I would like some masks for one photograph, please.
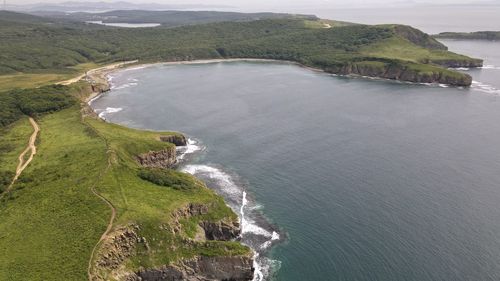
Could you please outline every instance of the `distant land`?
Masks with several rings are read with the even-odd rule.
[[[221,5],[199,4],[163,4],[151,2],[149,3],[135,3],[124,1],[110,2],[94,1],[96,2],[88,1],[66,1],[68,2],[54,3],[39,3],[22,5],[7,3],[5,8],[12,11],[27,12],[43,11],[71,13],[78,12],[102,12],[116,10],[177,10],[200,9],[215,9],[230,8],[227,6]]]
[[[118,11],[95,14],[80,13],[54,18],[2,11],[0,15],[0,31],[2,35],[0,50],[4,58],[0,63],[0,74],[28,73],[46,71],[66,72],[83,63],[109,63],[133,60],[144,62],[182,61],[212,59],[246,58],[291,61],[333,74],[366,76],[419,83],[437,83],[459,86],[470,86],[472,81],[469,75],[448,69],[456,67],[481,67],[483,61],[448,51],[446,46],[420,30],[404,25],[365,25],[321,19],[314,16],[269,13],[247,14],[224,12],[160,11]],[[109,20],[115,16],[126,23],[137,23],[141,21],[162,21],[163,27],[134,29],[110,27],[85,23],[90,17],[94,20]]]
[[[320,20],[315,15],[295,15],[283,13],[247,13],[229,12],[207,11],[179,11],[175,10],[161,11],[131,10],[116,10],[107,12],[97,13],[82,12],[68,13],[49,11],[41,11],[33,12],[30,14],[41,16],[62,19],[73,20],[85,22],[96,21],[101,21],[104,23],[155,23],[170,27],[220,22],[229,21],[233,22],[244,21],[251,21],[269,19],[286,19],[299,18],[311,20]]]
[[[477,32],[445,32],[434,35],[435,38],[452,39],[457,39],[478,40],[489,40],[493,41],[500,40],[500,31],[479,31]]]

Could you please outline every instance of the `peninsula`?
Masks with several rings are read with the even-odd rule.
[[[493,41],[500,40],[500,31],[480,31],[476,32],[472,32],[468,33],[464,32],[444,32],[433,36],[434,38],[451,39],[456,39],[477,40],[488,40]]]
[[[336,74],[366,76],[420,83],[439,83],[457,86],[469,86],[472,81],[469,75],[447,69],[451,67],[482,67],[482,60],[452,53],[442,44],[430,36],[412,27],[400,25],[361,25],[302,16],[279,17],[245,21],[228,21],[173,27],[165,26],[135,29],[118,28],[72,21],[6,12],[0,12],[2,38],[0,46],[3,56],[0,66],[0,74],[9,74],[23,72],[68,72],[68,68],[91,62],[98,63],[137,60],[144,62],[182,61],[203,59],[246,58],[288,60]]]

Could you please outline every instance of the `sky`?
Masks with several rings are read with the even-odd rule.
[[[469,3],[495,2],[500,4],[500,0],[442,0],[438,1],[422,0],[125,0],[123,1],[138,3],[151,3],[151,2],[167,4],[193,4],[216,5],[222,5],[238,7],[275,7],[284,5],[297,7],[325,5],[360,7],[384,4],[392,4],[405,5],[417,3],[439,3],[446,4]],[[69,0],[7,0],[8,3],[13,4],[17,4],[50,3],[65,2]],[[89,2],[91,1],[79,0],[72,0],[74,1]],[[110,0],[101,0],[104,2],[114,2]]]

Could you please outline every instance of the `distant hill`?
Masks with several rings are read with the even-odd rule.
[[[7,10],[26,12],[40,11],[61,12],[69,13],[76,12],[101,12],[115,10],[168,10],[199,9],[214,9],[227,8],[226,6],[201,4],[171,4],[149,3],[134,3],[123,1],[108,2],[96,1],[66,1],[68,2],[54,3],[40,3],[21,5],[7,3]]]
[[[227,12],[205,11],[157,11],[135,10],[117,10],[101,13],[88,13],[84,12],[72,13],[48,12],[34,12],[33,14],[47,17],[58,18],[80,21],[101,21],[105,23],[159,23],[168,27],[178,26],[210,23],[231,21],[236,22],[240,22],[267,19],[288,19],[297,18],[313,20],[319,19],[312,15],[298,15],[279,13],[247,13]]]
[[[6,12],[0,18],[7,19],[0,26],[0,74],[61,72],[85,63],[106,63],[133,60],[148,62],[230,58],[248,58],[286,60],[321,69],[334,74],[350,74],[425,83],[439,83],[463,86],[471,85],[471,77],[465,74],[448,70],[447,67],[473,67],[482,65],[482,61],[446,51],[446,47],[428,35],[412,27],[399,25],[358,25],[319,19],[307,16],[269,13],[249,14],[214,12],[189,12],[167,11],[162,12],[142,11],[116,11],[103,14],[113,16],[144,21],[147,16],[151,22],[162,20],[165,26],[152,28],[119,28],[73,21],[75,17],[52,19]]]
[[[436,38],[451,39],[462,39],[483,40],[500,40],[500,31],[481,31],[477,32],[464,33],[458,32],[444,32],[433,36]]]

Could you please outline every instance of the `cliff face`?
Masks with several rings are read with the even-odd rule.
[[[206,240],[229,241],[237,238],[241,232],[240,224],[237,218],[232,220],[227,218],[226,219],[218,221],[200,220],[198,225],[203,232],[203,239]],[[182,228],[180,221],[195,216],[201,216],[207,214],[209,211],[210,206],[199,204],[190,204],[187,206],[180,209],[173,213],[173,220],[174,224],[173,229],[175,234],[181,232]]]
[[[131,224],[125,227],[121,227],[111,233],[103,243],[94,262],[92,281],[115,280],[138,281],[219,281],[223,280],[240,281],[248,281],[253,279],[253,258],[251,254],[232,256],[197,256],[190,258],[185,258],[173,263],[151,268],[141,268],[135,272],[126,268],[127,260],[135,255],[136,249],[144,248],[150,251],[151,247],[145,237],[141,237],[141,227],[136,224]],[[173,212],[171,221],[168,226],[164,225],[160,229],[169,230],[177,237],[183,237],[184,230],[181,222],[196,217],[200,218],[198,224],[204,236],[201,241],[187,239],[188,243],[205,243],[205,240],[228,241],[236,239],[241,231],[237,216],[233,219],[227,218],[217,221],[203,220],[203,216],[209,214],[211,205],[191,203]]]
[[[479,59],[470,59],[466,60],[433,60],[429,62],[442,66],[451,68],[455,68],[466,67],[466,68],[481,67],[483,66],[483,60]]]
[[[175,265],[166,266],[156,269],[141,270],[133,275],[128,276],[127,281],[219,281],[223,280],[232,281],[248,281],[253,279],[253,261],[251,257],[242,256],[232,257],[202,257],[204,256],[182,261]]]
[[[325,71],[332,73],[346,75],[357,75],[371,77],[375,77],[387,79],[404,81],[418,83],[437,83],[458,86],[470,86],[472,82],[472,77],[469,75],[444,69],[435,69],[430,71],[426,70],[421,70],[404,65],[384,63],[379,62],[375,63],[362,63],[353,63],[338,67],[326,68]]]
[[[168,142],[173,144],[177,146],[186,146],[187,144],[187,140],[185,136],[183,135],[170,135],[166,136],[160,136],[160,140],[164,142]]]
[[[175,147],[171,147],[158,151],[152,151],[138,155],[136,158],[140,165],[144,167],[163,168],[167,169],[172,167],[177,162],[176,157],[176,152]]]

